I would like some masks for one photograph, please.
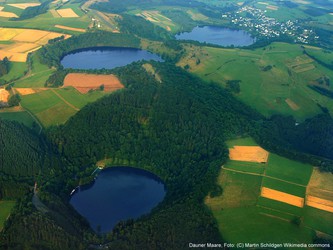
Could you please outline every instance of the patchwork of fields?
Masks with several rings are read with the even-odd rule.
[[[214,48],[206,47],[187,46],[187,53],[177,64],[183,67],[188,66],[189,70],[208,82],[215,82],[224,87],[227,87],[227,82],[235,80],[239,82],[240,88],[240,92],[235,94],[239,99],[256,109],[264,115],[269,116],[278,113],[288,115],[292,115],[297,119],[301,121],[322,112],[319,105],[333,112],[333,99],[318,93],[308,87],[308,85],[322,87],[333,91],[333,84],[325,85],[319,80],[324,78],[333,79],[333,71],[321,65],[303,53],[303,48],[299,45],[295,45],[280,43],[274,43],[269,46],[255,50]],[[319,48],[312,47],[312,48],[307,47],[307,51],[311,50],[316,56],[324,61],[329,62],[333,60],[333,54]]]
[[[0,28],[0,41],[10,41],[10,43],[2,45],[0,49],[0,59],[7,57],[10,61],[15,62],[25,62],[27,58],[27,54],[38,49],[43,45],[47,44],[49,40],[58,37],[63,36],[67,38],[71,36],[65,34],[53,32],[44,31],[40,30],[28,29],[4,28]]]
[[[333,237],[333,173],[321,173],[319,169],[306,164],[297,162],[269,153],[268,161],[261,163],[241,160],[230,160],[222,167],[218,182],[223,190],[222,195],[212,198],[207,196],[206,203],[213,213],[218,222],[220,231],[224,238],[232,243],[243,242],[249,242],[253,243],[268,242],[279,243],[284,242],[311,243],[316,234],[326,235],[326,237]],[[228,145],[231,149],[238,146],[258,147],[251,137],[229,141]]]

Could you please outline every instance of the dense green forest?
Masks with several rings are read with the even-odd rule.
[[[7,57],[4,57],[3,60],[0,60],[0,77],[9,73],[10,67],[10,63]]]
[[[214,220],[203,204],[203,200],[207,193],[212,190],[220,167],[227,158],[228,153],[224,140],[234,135],[246,133],[255,118],[259,119],[260,115],[238,101],[225,91],[214,85],[207,85],[179,68],[166,64],[155,64],[163,83],[156,82],[154,77],[146,72],[139,62],[114,71],[125,85],[127,89],[114,94],[84,108],[63,126],[51,130],[48,136],[70,164],[73,172],[80,172],[102,158],[111,158],[116,166],[125,158],[128,164],[145,168],[157,174],[165,181],[168,191],[164,202],[154,211],[153,215],[129,224],[125,228],[122,223],[107,238],[113,242],[109,244],[113,248],[129,248],[135,246],[139,249],[145,248],[151,244],[157,244],[156,248],[163,246],[164,249],[184,248],[190,242],[194,242],[198,239],[221,242]],[[178,222],[183,222],[180,228]]]

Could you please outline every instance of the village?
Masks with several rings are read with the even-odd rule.
[[[319,39],[319,35],[318,37],[313,30],[309,29],[304,29],[301,25],[301,21],[297,19],[295,20],[288,20],[284,22],[279,21],[274,18],[267,16],[267,10],[260,9],[250,6],[244,6],[237,11],[224,13],[222,15],[222,19],[228,20],[237,28],[246,30],[257,38],[261,37],[272,38],[287,37],[291,38],[296,42],[305,43],[305,44],[309,43],[314,42]]]

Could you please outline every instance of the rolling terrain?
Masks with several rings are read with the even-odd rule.
[[[333,150],[333,86],[333,2],[317,0],[219,1],[198,0],[192,1],[156,0],[97,0],[41,1],[1,0],[0,6],[0,140],[4,146],[0,151],[0,249],[85,249],[89,248],[136,249],[187,249],[190,243],[199,242],[232,243],[247,242],[255,244],[263,242],[319,243],[332,244],[333,234]],[[151,213],[138,219],[118,223],[113,231],[103,235],[94,232],[85,220],[69,205],[70,192],[79,186],[93,182],[96,167],[133,166],[144,169],[160,177],[167,187],[166,197]],[[66,54],[88,48],[101,48],[110,46],[143,49],[163,57],[163,62],[141,61],[113,69],[64,69],[60,61]],[[257,42],[246,47],[220,46],[188,40],[175,40],[175,34],[205,25],[244,30],[254,37]]]

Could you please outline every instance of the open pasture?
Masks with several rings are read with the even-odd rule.
[[[104,91],[109,92],[111,92],[119,89],[124,88],[124,87],[116,76],[112,75],[100,75],[90,74],[74,73],[70,73],[65,77],[64,82],[64,87],[71,86],[75,88],[81,93],[86,94],[84,93],[88,93],[89,90],[99,89],[101,85],[104,85]]]
[[[84,32],[87,30],[80,28],[75,28],[67,26],[61,25],[56,25],[53,27],[65,30],[67,30],[80,32]]]
[[[333,100],[310,89],[306,86],[321,77],[326,76],[333,80],[333,71],[320,65],[315,61],[309,57],[303,54],[303,48],[299,45],[294,45],[282,43],[273,43],[266,47],[253,50],[248,50],[236,48],[233,49],[190,46],[185,46],[187,52],[177,64],[182,67],[189,66],[189,71],[197,75],[204,80],[208,82],[214,82],[225,88],[227,80],[239,80],[240,89],[240,93],[236,94],[237,98],[256,109],[265,116],[269,116],[278,113],[288,115],[292,115],[297,119],[301,121],[322,112],[317,104],[327,107],[331,111],[333,111]],[[330,55],[327,52],[323,57]]]
[[[5,44],[1,46],[0,51],[1,59],[6,56],[10,61],[17,62],[26,62],[27,54],[41,47],[42,45],[47,44],[48,40],[64,35],[66,39],[71,36],[65,34],[46,31],[31,29],[2,28],[0,30],[0,40],[5,41],[11,41],[11,43]]]
[[[268,156],[269,155],[267,151],[262,148],[258,146],[234,146],[233,148],[229,148],[229,158],[232,160],[241,161],[245,161],[263,163],[267,162]]]

